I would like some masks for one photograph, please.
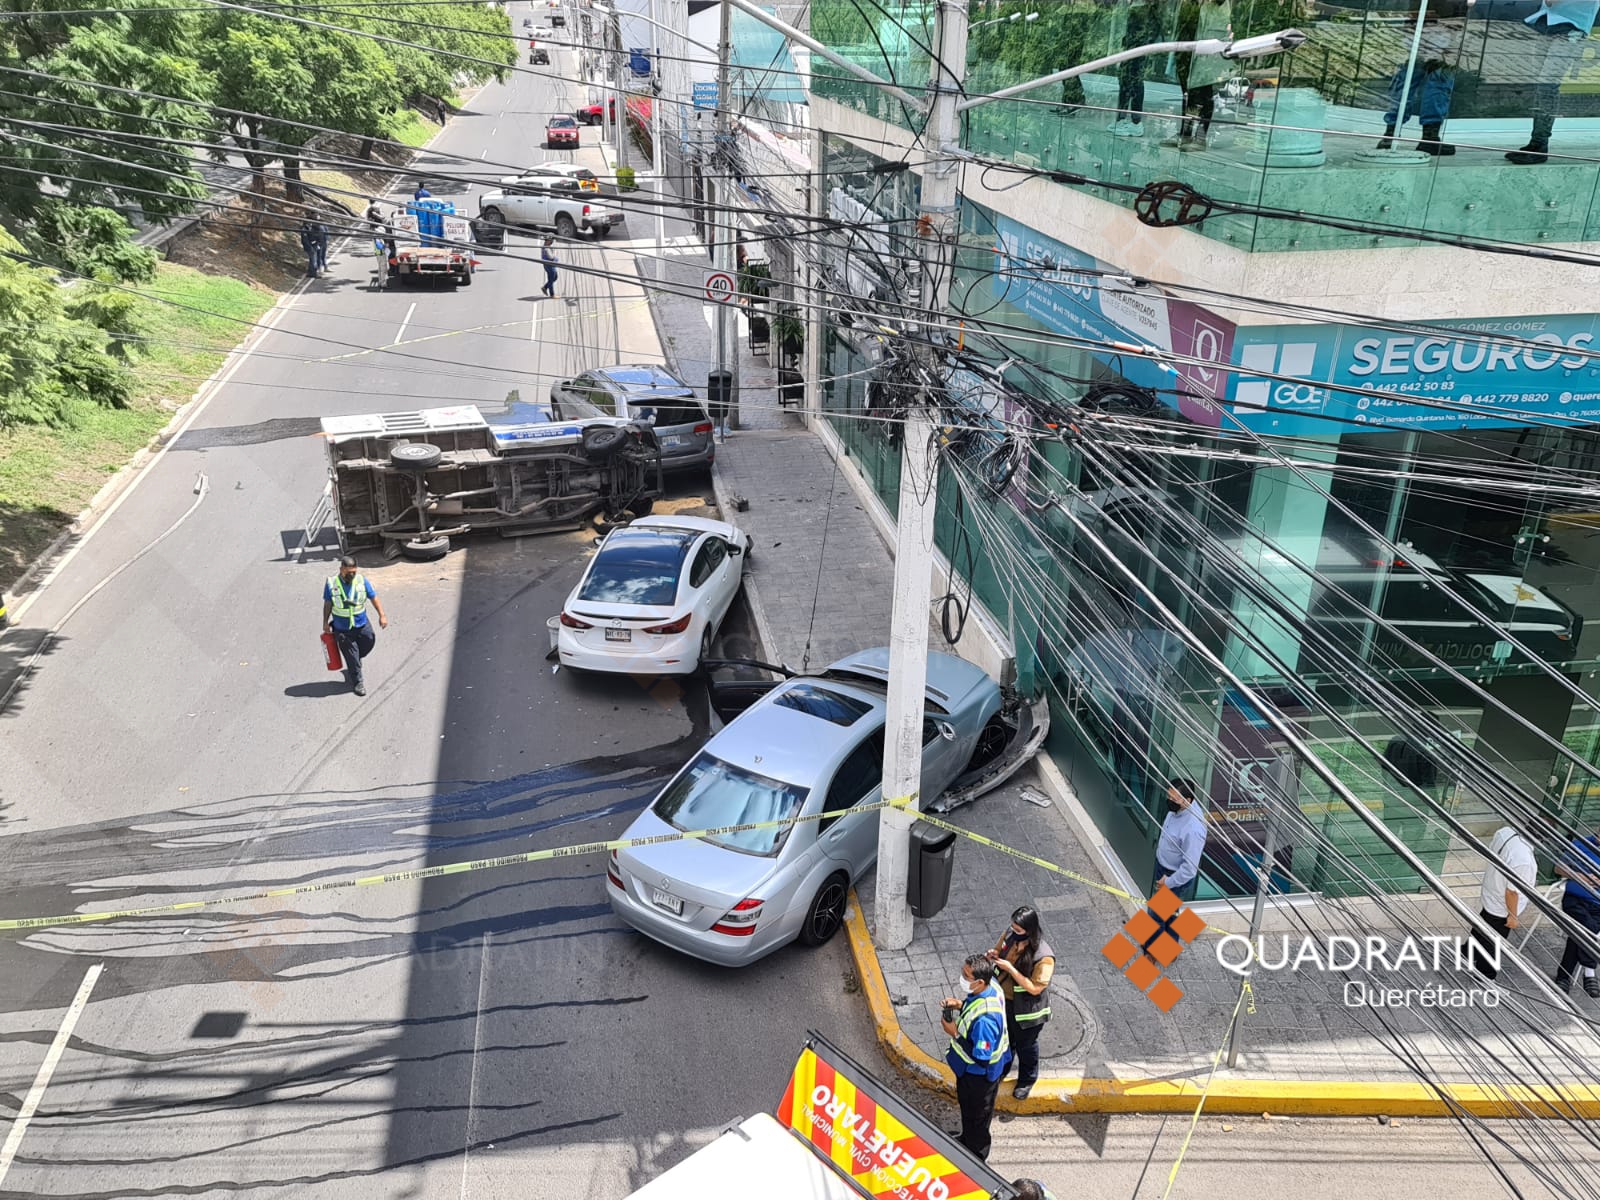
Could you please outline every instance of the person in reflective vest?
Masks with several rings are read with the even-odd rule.
[[[376,638],[366,611],[369,603],[377,614],[380,628],[387,628],[388,621],[375,591],[363,575],[358,572],[353,558],[347,556],[340,558],[338,575],[329,578],[325,585],[323,611],[323,630],[333,634],[346,665],[345,676],[357,696],[365,696],[363,661],[373,650]]]
[[[1038,1039],[1051,1014],[1048,990],[1055,966],[1055,956],[1049,944],[1043,939],[1039,915],[1033,907],[1024,904],[1013,912],[1010,924],[989,956],[995,965],[997,978],[1006,1001],[1008,1037],[1019,1069],[1012,1095],[1019,1100],[1026,1099],[1037,1079],[1039,1067]]]
[[[945,1059],[955,1075],[957,1097],[961,1115],[960,1142],[980,1159],[987,1159],[991,1142],[990,1129],[998,1087],[1011,1059],[1004,998],[993,979],[995,968],[986,952],[969,956],[962,964],[962,978],[968,990],[964,999],[945,998],[941,1026],[951,1038]]]

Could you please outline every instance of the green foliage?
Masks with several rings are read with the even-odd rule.
[[[66,310],[63,294],[51,271],[18,261],[25,248],[11,235],[0,228],[0,325],[8,334],[0,344],[0,428],[18,424],[62,424],[74,403],[88,402],[116,407],[126,403],[129,395],[125,371],[107,351],[107,334],[91,323],[72,317]]]
[[[144,305],[137,294],[121,288],[110,287],[101,282],[88,282],[66,293],[64,310],[69,317],[100,330],[110,338],[104,350],[112,357],[122,361],[130,360],[138,348],[138,338],[145,332]]]
[[[616,169],[616,180],[619,191],[629,192],[637,190],[636,175],[634,169],[628,166],[621,166]]]
[[[103,207],[54,203],[43,209],[36,228],[39,238],[49,249],[45,256],[78,275],[124,283],[145,283],[154,280],[159,257],[151,248],[137,245],[132,241],[133,230],[121,214]]]
[[[740,294],[750,298],[763,299],[770,295],[772,276],[770,268],[766,263],[752,262],[740,269],[738,277]]]
[[[771,338],[787,351],[793,353],[804,346],[805,326],[793,306],[784,306],[771,319]]]

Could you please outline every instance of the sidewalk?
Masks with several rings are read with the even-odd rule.
[[[937,1008],[953,991],[963,957],[992,947],[1016,905],[1034,904],[1058,957],[1039,1085],[1020,1106],[1003,1086],[1002,1107],[1031,1111],[1191,1111],[1224,1049],[1226,1030],[1240,998],[1239,980],[1216,961],[1216,934],[1202,934],[1167,971],[1185,996],[1164,1014],[1100,952],[1136,907],[1129,901],[967,840],[957,840],[955,875],[948,906],[932,920],[916,922],[910,947],[880,954],[871,944],[873,878],[861,880],[849,930],[863,988],[886,1053],[899,1069],[926,1086],[949,1089]],[[1234,1071],[1220,1064],[1206,1104],[1218,1112],[1441,1114],[1446,1106],[1400,1055],[1412,1055],[1435,1080],[1458,1085],[1456,1100],[1484,1112],[1506,1112],[1506,1095],[1493,1081],[1514,1074],[1570,1085],[1594,1060],[1593,1032],[1571,1018],[1553,1018],[1541,1041],[1511,1009],[1543,1015],[1543,1003],[1509,999],[1499,1011],[1431,1009],[1432,1024],[1415,1010],[1344,1007],[1344,976],[1275,972],[1256,978],[1252,1002],[1240,1013],[1242,1049]],[[741,343],[742,425],[718,450],[715,487],[724,515],[752,534],[755,552],[745,589],[768,655],[792,667],[817,666],[851,651],[888,642],[893,559],[856,488],[799,416],[777,409],[774,369]],[[1059,795],[1047,809],[1020,799],[1026,776],[953,815],[961,827],[1097,880],[1104,876],[1074,832]],[[681,294],[650,293],[650,305],[667,359],[683,378],[698,384],[712,364],[713,342],[704,304],[695,299],[708,259],[683,224],[672,223],[661,278]],[[1560,944],[1545,929],[1530,947],[1536,962],[1552,963]],[[1482,987],[1477,977],[1449,971],[1439,981],[1446,987]],[[641,278],[651,279],[653,247],[636,258]],[[1501,981],[1520,994],[1529,987],[1510,967]],[[1584,1109],[1600,1116],[1600,1091]],[[1456,1030],[1448,1040],[1433,1030],[1436,1023]]]
[[[718,503],[725,515],[751,534],[754,551],[745,585],[758,630],[773,660],[797,669],[825,665],[861,647],[887,644],[892,588],[892,560],[855,492],[824,446],[796,412],[779,409],[774,362],[750,353],[743,315],[739,314],[740,427],[718,447],[715,475]],[[702,285],[708,258],[681,223],[669,223],[670,237],[661,279],[674,293],[651,292],[651,305],[667,359],[680,377],[701,387],[714,364],[715,346],[708,305],[690,297]],[[640,275],[649,281],[650,257],[639,258]]]

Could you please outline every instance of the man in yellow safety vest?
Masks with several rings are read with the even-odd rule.
[[[376,638],[366,611],[369,602],[378,615],[379,628],[387,628],[387,617],[373,587],[357,569],[353,558],[347,556],[340,558],[338,575],[329,578],[325,585],[323,611],[323,630],[333,634],[346,666],[346,676],[358,696],[366,695],[362,667],[363,660],[374,648]]]
[[[961,978],[969,991],[964,999],[947,998],[944,1002],[942,1028],[951,1038],[945,1059],[955,1075],[957,1097],[961,1115],[960,1142],[980,1159],[986,1159],[990,1149],[990,1129],[998,1087],[1011,1058],[1004,999],[993,978],[995,968],[985,952],[964,959]]]

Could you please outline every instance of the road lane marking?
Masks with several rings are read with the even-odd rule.
[[[414,313],[417,303],[412,301],[396,335],[395,345],[403,344],[404,333]]]
[[[39,1106],[53,1074],[69,1042],[103,968],[103,963],[95,963],[88,970],[51,1044],[32,1086],[27,1094],[0,1152],[0,1186],[4,1181],[29,1125]]]
[[[486,158],[488,152],[487,148],[480,153],[480,161]]]
[[[254,343],[244,348],[237,347],[230,353],[231,363],[225,362],[220,374],[202,384],[189,406],[191,410],[174,432],[156,451],[150,461],[141,468],[120,495],[99,515],[45,574],[31,591],[15,604],[10,615],[12,624],[17,624],[33,605],[153,471],[170,448],[177,443],[244,364],[262,347],[283,317],[300,297],[312,280],[304,278],[276,304],[243,340],[241,346],[256,334]]]
[[[336,362],[390,351],[441,339],[471,334],[483,334],[495,330],[513,327],[522,323],[520,319],[512,322],[501,322],[440,332],[382,346],[320,358],[302,360],[306,365]],[[570,315],[584,317],[596,315],[600,309],[572,314],[565,312],[553,312],[532,316],[531,323],[535,328],[541,321],[564,320]],[[648,303],[647,299],[636,298],[619,303],[618,311],[641,307]],[[530,332],[530,340],[537,340],[534,333]]]
[[[474,1124],[478,1091],[478,1073],[483,1041],[483,1014],[486,1008],[489,989],[491,932],[487,931],[483,934],[480,955],[480,972],[469,1082],[468,1104],[464,1135],[464,1144],[460,1196],[465,1200],[468,1190],[468,1175],[471,1150],[474,1138]]]

